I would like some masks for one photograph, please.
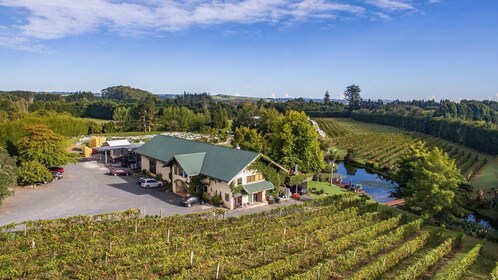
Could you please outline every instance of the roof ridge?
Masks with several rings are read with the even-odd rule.
[[[249,153],[260,154],[260,153],[252,151],[240,149],[218,145],[211,143],[206,142],[202,142],[194,140],[187,139],[175,136],[166,135],[162,134],[157,135],[165,137],[178,139],[189,142],[194,142],[200,144],[212,146],[220,148],[232,150]]]
[[[192,153],[180,154],[174,155],[174,157],[178,156],[191,155],[201,154],[205,154],[208,152],[195,152],[197,153]]]

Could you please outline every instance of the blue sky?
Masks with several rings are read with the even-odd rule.
[[[159,93],[204,92],[263,97],[322,97],[327,89],[335,99],[353,82],[361,86],[363,98],[404,99],[481,99],[498,100],[498,0],[339,0],[335,1],[319,0],[230,0],[187,0],[183,1],[137,0],[120,1],[114,0],[0,0],[0,90],[70,91],[87,90],[95,92],[112,85],[128,85]]]

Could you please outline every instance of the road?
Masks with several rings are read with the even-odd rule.
[[[28,220],[51,219],[81,215],[91,215],[117,211],[122,211],[134,208],[145,209],[146,214],[159,214],[162,209],[163,215],[184,214],[206,210],[213,207],[209,205],[198,205],[188,208],[180,206],[181,197],[165,191],[164,188],[154,189],[143,189],[136,183],[138,178],[131,176],[112,176],[104,174],[109,171],[105,166],[95,161],[88,161],[65,166],[64,178],[35,188],[30,187],[16,188],[14,195],[6,198],[0,208],[0,225]]]

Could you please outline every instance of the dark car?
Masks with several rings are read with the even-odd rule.
[[[48,168],[50,170],[48,171],[54,172],[58,172],[62,174],[64,173],[64,168],[62,167],[52,167]]]
[[[52,177],[54,180],[58,180],[63,178],[63,177],[62,173],[55,171],[51,171]]]
[[[126,176],[131,175],[131,173],[122,169],[114,169],[110,171],[110,175],[117,176]]]
[[[307,191],[306,187],[302,186],[298,186],[297,189],[297,193],[300,195],[306,194],[307,192]],[[290,191],[292,194],[296,193],[296,186],[287,186],[290,190]]]
[[[190,207],[194,204],[199,204],[203,205],[205,202],[201,198],[193,196],[189,197],[186,197],[181,200],[181,205],[188,207]]]

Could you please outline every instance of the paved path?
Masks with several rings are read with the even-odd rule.
[[[297,204],[302,203],[302,201],[298,201],[294,199],[288,199],[283,201],[279,204],[265,204],[267,205],[249,207],[245,208],[241,208],[228,211],[227,212],[226,216],[229,217],[234,217],[239,216],[256,213],[273,209],[292,205],[293,204]]]
[[[16,188],[14,195],[6,198],[0,208],[0,225],[28,220],[51,219],[84,214],[91,215],[116,211],[122,211],[134,208],[145,209],[147,214],[159,214],[161,209],[164,215],[183,214],[196,212],[212,208],[210,205],[198,205],[188,208],[180,206],[181,197],[165,191],[164,188],[156,189],[143,189],[136,183],[138,178],[131,176],[115,176],[105,175],[108,169],[101,164],[94,161],[89,161],[66,166],[63,179],[33,188],[32,187]]]

